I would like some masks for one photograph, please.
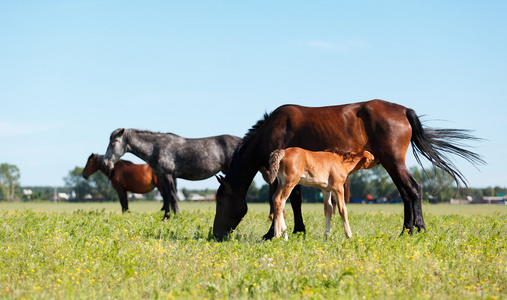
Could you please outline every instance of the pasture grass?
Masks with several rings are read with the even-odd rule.
[[[354,237],[346,240],[339,216],[333,217],[331,238],[323,239],[324,221],[322,205],[303,204],[307,235],[289,235],[289,240],[260,241],[260,237],[268,230],[267,205],[249,205],[249,212],[228,241],[216,242],[210,233],[214,215],[214,204],[180,203],[181,214],[161,223],[160,203],[133,203],[130,214],[120,215],[119,203],[112,203],[110,208],[78,205],[63,209],[61,203],[32,208],[27,204],[19,208],[12,204],[0,204],[0,298],[54,299],[141,298],[155,299],[190,298],[314,299],[425,298],[453,299],[470,298],[501,299],[507,296],[507,215],[503,206],[475,207],[474,212],[462,211],[460,206],[425,205],[424,210],[428,232],[421,234],[399,236],[403,220],[402,206],[349,205],[349,220]],[[287,211],[287,226],[294,227],[290,207]],[[143,211],[141,206],[150,207],[151,211]]]

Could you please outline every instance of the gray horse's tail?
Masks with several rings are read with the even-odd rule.
[[[279,170],[280,162],[284,156],[286,152],[282,149],[278,149],[278,150],[273,151],[270,156],[269,163],[269,167],[267,177],[268,183],[272,184],[277,177],[277,175]]]

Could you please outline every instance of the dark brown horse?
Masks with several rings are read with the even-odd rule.
[[[399,191],[404,203],[404,221],[403,228],[413,232],[414,226],[421,230],[426,230],[421,207],[421,187],[409,172],[405,164],[406,153],[411,143],[418,163],[421,155],[428,159],[433,165],[449,173],[459,186],[466,183],[464,176],[445,154],[455,154],[474,164],[485,163],[480,156],[461,147],[463,140],[477,140],[465,130],[453,129],[438,129],[424,128],[413,110],[400,105],[380,100],[371,101],[328,107],[306,107],[294,105],[281,106],[258,122],[247,134],[235,153],[229,170],[225,177],[218,178],[221,184],[217,192],[216,209],[213,231],[214,235],[220,239],[235,229],[248,210],[245,198],[247,190],[256,173],[262,168],[269,169],[269,156],[274,150],[292,147],[300,147],[308,150],[319,151],[333,148],[345,152],[356,152],[367,151],[373,154],[382,166],[386,169]],[[294,232],[306,232],[301,212],[301,197],[299,185],[292,192],[290,197],[295,219]],[[264,238],[273,238],[273,223],[270,229]]]
[[[85,167],[82,173],[83,178],[88,179],[91,175],[99,170],[106,175],[110,179],[112,187],[117,191],[122,208],[123,213],[128,210],[128,206],[127,191],[142,194],[151,192],[156,187],[160,190],[159,180],[148,164],[135,164],[126,160],[119,160],[111,172],[104,168],[102,163],[103,159],[103,155],[91,154],[88,159]]]

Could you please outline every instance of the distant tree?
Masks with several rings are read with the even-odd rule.
[[[73,170],[69,171],[68,176],[64,177],[65,186],[72,189],[76,194],[76,200],[81,201],[85,200],[85,196],[88,194],[92,194],[93,190],[91,181],[88,181],[83,178],[81,174],[82,174],[83,168],[79,167],[75,167]]]
[[[304,203],[311,203],[322,202],[322,193],[320,188],[301,186],[301,193],[303,200]]]
[[[255,183],[256,182],[252,180],[251,184],[247,192],[246,198],[247,202],[259,202],[259,190],[256,185]]]
[[[436,202],[448,201],[449,199],[457,196],[458,192],[455,186],[454,180],[452,178],[449,174],[441,170],[436,168],[432,168],[427,170],[416,166],[410,167],[410,171],[415,179],[421,184],[422,188],[423,199],[429,199]]]
[[[269,197],[270,197],[269,193],[270,193],[269,189],[269,185],[267,184],[263,184],[259,190],[258,193],[259,202],[268,202],[270,201]]]
[[[65,187],[69,188],[76,193],[76,201],[88,201],[88,199],[85,199],[86,195],[92,195],[92,201],[113,200],[117,200],[119,199],[116,191],[112,188],[111,183],[107,177],[103,173],[99,172],[95,173],[86,180],[82,176],[83,167],[76,167],[69,172],[68,176],[64,177]]]
[[[322,197],[321,190],[317,188],[302,186],[301,187],[301,193],[303,200],[303,202],[308,203],[318,202],[322,202]],[[269,202],[270,200],[270,194],[269,185],[267,184],[263,184],[259,190],[258,188],[258,200],[255,202]],[[286,200],[290,203],[290,198]]]
[[[370,170],[362,170],[349,176],[350,188],[350,200],[356,198],[365,199],[367,195],[372,193],[372,174]]]
[[[111,183],[108,177],[101,172],[96,172],[88,179],[92,188],[91,194],[94,199],[101,200],[119,200],[118,194],[112,187]]]
[[[14,200],[15,189],[19,187],[19,183],[20,173],[18,167],[14,165],[4,163],[0,165],[0,188],[1,198],[4,200]]]
[[[385,169],[382,166],[378,166],[366,171],[370,173],[371,184],[370,182],[371,193],[374,198],[381,198],[394,199],[400,197],[399,193],[396,187],[391,178]]]

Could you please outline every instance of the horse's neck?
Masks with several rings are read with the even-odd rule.
[[[107,168],[103,165],[103,161],[104,155],[98,155],[95,162],[98,167],[98,168],[102,173],[108,177],[109,177],[109,173]]]
[[[354,173],[362,169],[363,169],[364,160],[362,158],[358,158],[354,157],[352,161],[342,163],[347,168],[347,172],[349,175]]]
[[[137,156],[143,160],[147,162],[149,161],[152,154],[153,154],[154,148],[153,137],[149,137],[149,133],[132,133],[128,135],[127,146],[126,152],[129,152]]]
[[[261,166],[259,156],[257,158],[258,152],[254,150],[254,145],[253,146],[251,142],[243,151],[239,151],[235,153],[226,176],[226,179],[233,183],[233,188],[236,193],[243,194],[246,196],[247,191],[251,184],[256,174],[259,170]]]

